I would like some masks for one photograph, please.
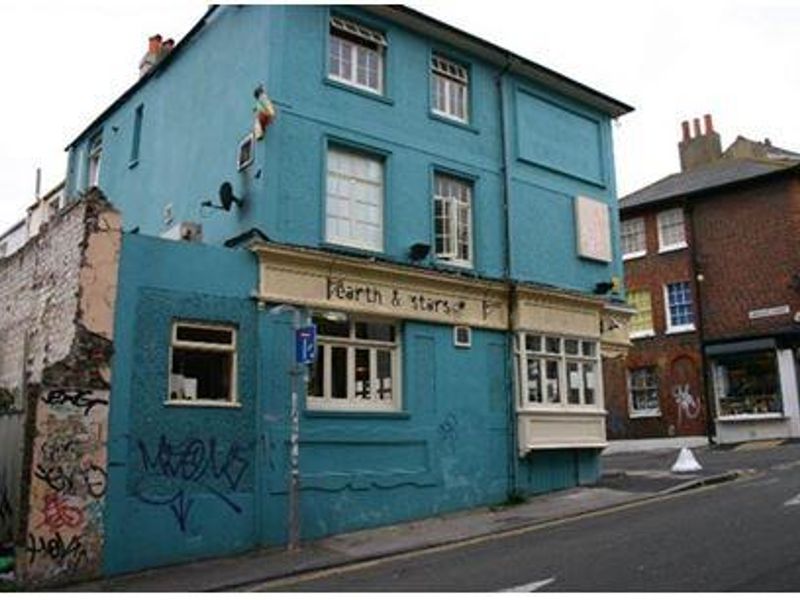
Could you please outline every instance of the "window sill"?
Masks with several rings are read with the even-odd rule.
[[[627,254],[623,254],[622,259],[624,261],[632,260],[644,257],[648,254],[647,253],[646,251],[637,251],[639,252],[635,252]]]
[[[652,411],[631,411],[629,414],[629,418],[633,419],[654,418],[660,418],[663,414],[658,410],[654,410]]]
[[[480,130],[474,127],[467,122],[463,122],[453,118],[438,114],[434,112],[429,112],[429,118],[433,120],[448,124],[477,135],[480,135]]]
[[[523,416],[536,414],[545,415],[550,415],[554,414],[561,415],[605,416],[608,412],[601,408],[576,405],[568,407],[565,405],[539,406],[533,406],[529,404],[524,407],[517,409],[517,414]]]
[[[232,402],[228,401],[196,400],[170,400],[165,402],[164,401],[164,406],[177,407],[192,407],[215,408],[223,408],[227,409],[234,408],[242,408],[242,404],[236,400]]]
[[[679,334],[696,332],[696,328],[693,324],[689,326],[683,326],[671,328],[668,328],[665,332],[666,335],[675,335]]]
[[[319,245],[323,249],[329,249],[335,251],[352,254],[352,255],[364,258],[383,257],[385,252],[381,249],[368,248],[363,246],[352,245],[343,241],[325,240]]]
[[[322,418],[347,419],[383,419],[406,420],[411,419],[411,414],[405,411],[393,411],[389,410],[373,411],[360,410],[309,408],[303,411],[303,417],[315,419]]]
[[[461,272],[466,271],[472,272],[475,268],[472,263],[468,263],[438,258],[435,258],[435,263],[438,268],[445,270],[449,270]]]
[[[659,247],[659,254],[664,254],[681,250],[688,248],[688,246],[684,241],[684,243],[668,246],[663,247]]]
[[[391,106],[395,104],[394,100],[378,93],[357,87],[353,85],[326,77],[322,79],[324,84],[338,89],[354,93],[363,97],[378,101]]]
[[[655,337],[655,330],[645,330],[647,331],[642,331],[629,334],[629,338],[632,340],[644,339],[651,338]]]
[[[787,420],[787,416],[781,413],[749,413],[747,414],[743,414],[723,416],[717,417],[717,421],[725,423],[728,422],[756,421]]]

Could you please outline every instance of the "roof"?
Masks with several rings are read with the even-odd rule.
[[[460,37],[474,45],[478,45],[490,53],[495,62],[499,62],[506,68],[513,70],[521,70],[522,74],[554,87],[566,95],[580,100],[615,118],[635,110],[631,106],[604,94],[534,62],[524,58],[482,39],[412,9],[400,5],[384,6],[369,5],[360,7],[375,12],[400,23],[410,20],[426,24],[433,29],[450,33]],[[172,51],[140,78],[74,138],[64,149],[68,151],[72,146],[100,123],[153,77],[167,67],[175,58],[204,27],[210,17],[221,6],[213,4],[192,28],[175,46]]]
[[[682,172],[670,175],[620,199],[619,203],[620,209],[624,210],[693,194],[729,185],[772,175],[791,170],[800,165],[800,160],[763,160],[742,158],[740,159],[723,159]]]

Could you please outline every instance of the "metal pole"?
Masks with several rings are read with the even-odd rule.
[[[301,373],[301,366],[295,362],[291,370],[291,398],[290,421],[290,474],[289,497],[289,529],[288,550],[299,550],[300,517],[299,512],[299,423],[298,400],[298,380]],[[293,327],[296,334],[301,325],[300,309],[294,308],[293,313]]]

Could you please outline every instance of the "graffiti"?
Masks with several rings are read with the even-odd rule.
[[[445,447],[449,449],[450,453],[454,453],[456,448],[456,444],[458,440],[458,421],[456,416],[451,411],[439,425],[437,429],[438,431],[440,440],[445,444]]]
[[[57,389],[49,391],[41,401],[50,406],[59,406],[70,405],[76,408],[83,409],[84,416],[88,416],[89,412],[96,406],[100,405],[104,406],[109,404],[107,399],[93,396],[94,392],[90,390],[61,390]]]
[[[73,535],[66,542],[62,537],[58,532],[51,536],[36,536],[29,534],[26,549],[29,559],[29,565],[33,565],[42,555],[53,561],[62,569],[71,572],[76,571],[88,561],[88,554],[79,536]]]
[[[85,464],[71,465],[48,465],[39,463],[35,467],[34,476],[45,483],[51,490],[72,495],[80,495],[87,494],[93,498],[101,498],[105,493],[107,485],[107,474],[104,469],[88,459]]]
[[[142,469],[145,474],[135,485],[134,495],[144,503],[157,506],[169,506],[181,531],[185,531],[193,501],[187,495],[194,489],[209,492],[237,514],[242,512],[242,508],[229,496],[237,491],[250,465],[246,455],[253,447],[231,442],[226,451],[218,447],[217,440],[213,437],[208,439],[192,438],[177,444],[170,443],[163,434],[159,439],[158,446],[154,453],[148,450],[146,443],[142,440],[138,441]]]
[[[680,421],[684,415],[690,420],[694,420],[699,416],[700,410],[700,404],[692,395],[689,388],[689,384],[683,384],[674,386],[672,392],[673,397],[678,407],[679,419]]]
[[[56,493],[49,493],[45,498],[45,504],[42,510],[42,520],[38,527],[47,527],[52,533],[64,527],[74,528],[82,525],[84,521],[84,515],[82,509],[69,505],[63,497]]]

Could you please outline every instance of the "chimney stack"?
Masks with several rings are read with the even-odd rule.
[[[139,77],[141,78],[155,66],[160,59],[160,56],[162,52],[162,36],[159,34],[151,36],[148,40],[148,49],[146,53],[139,63]]]
[[[693,135],[689,133],[689,121],[682,121],[682,140],[678,143],[681,168],[684,172],[715,161],[721,158],[722,154],[720,137],[718,133],[714,131],[712,117],[709,113],[703,116],[705,131],[701,131],[700,118],[693,118]]]

